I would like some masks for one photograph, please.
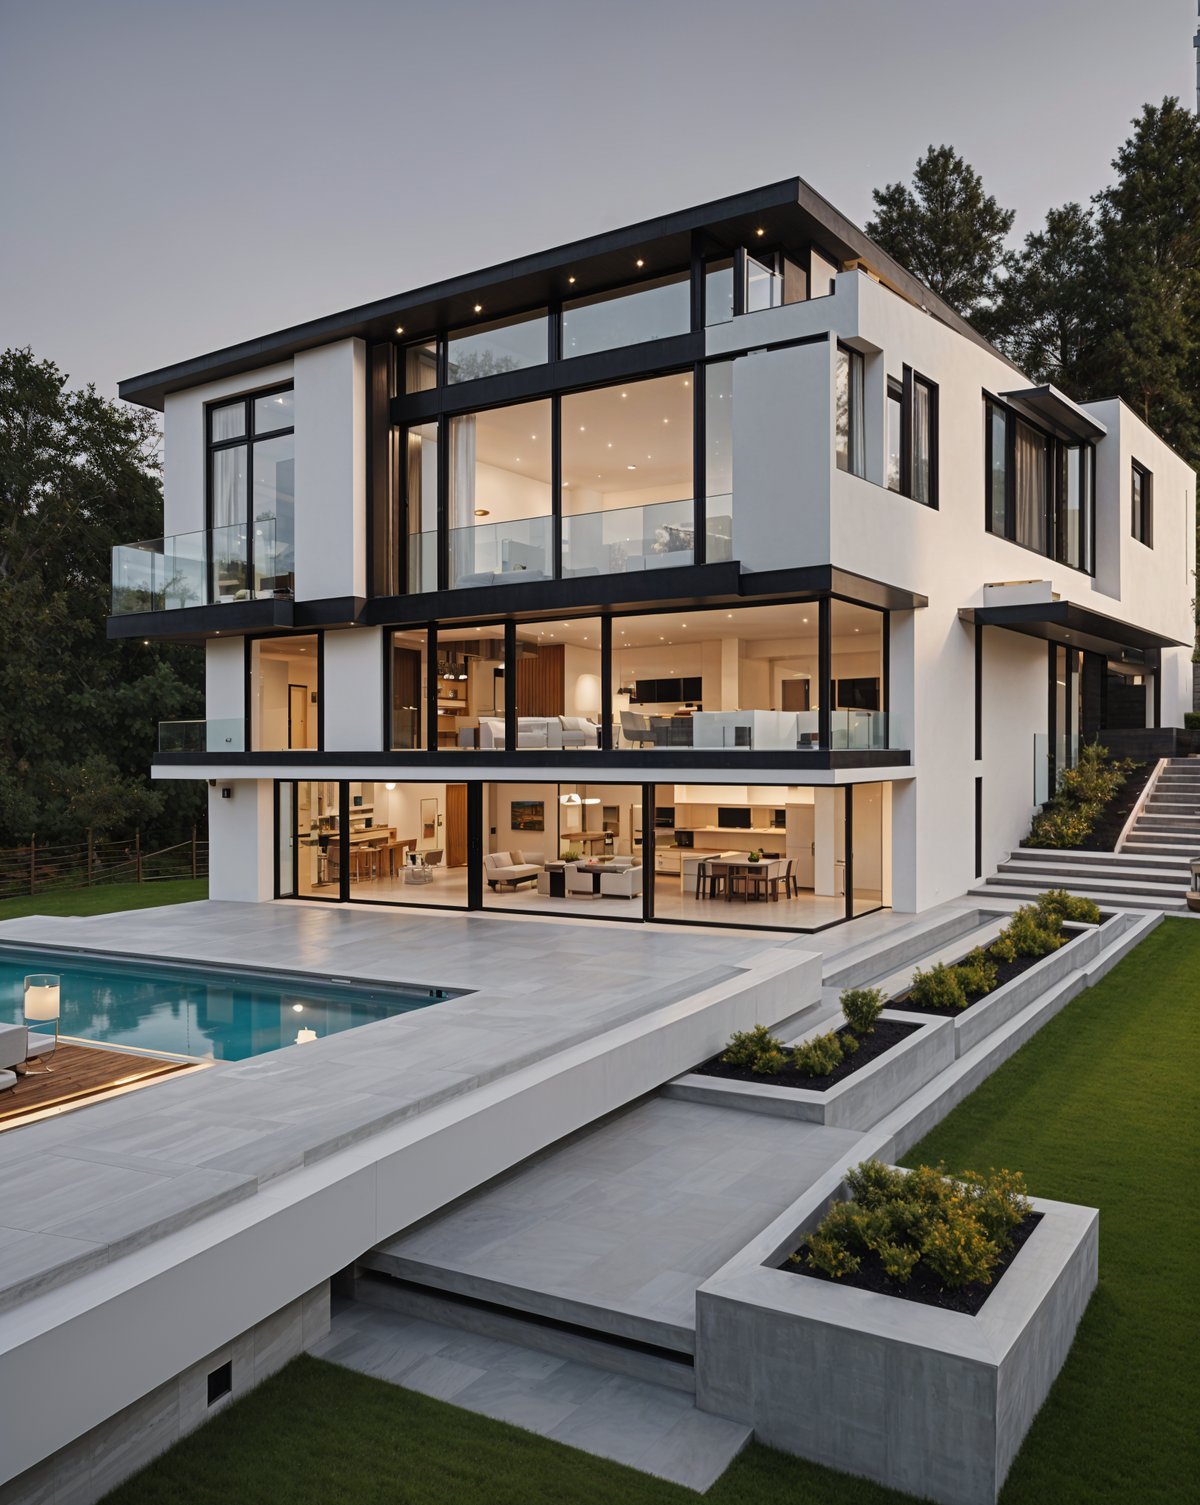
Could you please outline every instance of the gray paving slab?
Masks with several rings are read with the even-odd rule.
[[[0,1174],[7,1192],[0,1209],[0,1308],[182,1226],[215,1206],[468,1091],[738,973],[753,956],[777,943],[773,935],[724,936],[495,916],[410,914],[302,905],[202,902],[168,908],[86,917],[36,917],[0,922],[0,942],[34,953],[52,947],[203,964],[309,972],[312,976],[468,990],[425,1010],[376,1022],[253,1062],[225,1063],[0,1135]],[[577,1258],[584,1264],[606,1251],[603,1243],[589,1253],[581,1242]],[[49,1237],[64,1226],[72,1237]]]
[[[639,1469],[699,1491],[709,1488],[750,1438],[750,1428],[697,1410],[689,1394],[586,1364],[368,1306],[349,1305],[335,1311],[330,1333],[312,1352],[333,1362]]]
[[[856,1143],[856,1132],[656,1097],[610,1119],[468,1197],[418,1227],[380,1245],[370,1262],[417,1280],[486,1297],[488,1285],[512,1287],[530,1295],[525,1308],[562,1314],[562,1303],[584,1310],[615,1309],[635,1328],[639,1322],[684,1331],[695,1330],[695,1290]],[[660,1341],[647,1329],[646,1341]]]

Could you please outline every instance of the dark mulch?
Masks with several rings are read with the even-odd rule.
[[[859,1048],[845,1057],[832,1074],[825,1076],[810,1076],[791,1069],[772,1075],[757,1074],[748,1068],[724,1064],[719,1054],[694,1069],[697,1073],[727,1079],[776,1086],[824,1091],[869,1063],[906,1038],[914,1031],[921,1028],[919,1024],[880,1019],[871,1034],[858,1037]]]
[[[1080,843],[1079,850],[1103,852],[1112,852],[1125,823],[1142,792],[1153,766],[1147,762],[1136,764],[1128,771],[1125,782],[1106,806],[1089,835]]]
[[[1038,964],[1045,957],[1019,957],[1011,962],[997,960],[993,957],[997,970],[997,986],[988,993],[974,996],[968,995],[967,1009],[977,1003],[991,997],[998,989]],[[902,993],[889,1000],[887,1007],[899,1009],[920,1014],[942,1017],[952,1017],[965,1013],[966,1009],[956,1009],[952,1007],[933,1007],[912,1002],[909,994]],[[1067,931],[1068,939],[1073,939],[1081,932]]]
[[[1042,1214],[1031,1212],[1013,1232],[1011,1245],[1002,1256],[989,1284],[974,1283],[951,1289],[944,1287],[937,1276],[923,1263],[917,1263],[907,1283],[901,1284],[888,1277],[877,1254],[870,1250],[863,1255],[860,1267],[855,1273],[835,1279],[803,1262],[806,1244],[802,1243],[794,1253],[800,1256],[802,1263],[793,1263],[790,1258],[781,1268],[788,1272],[840,1285],[887,1295],[973,1316],[977,1314],[1042,1218]]]

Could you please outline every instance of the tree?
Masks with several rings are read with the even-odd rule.
[[[1045,229],[1027,234],[1023,248],[1008,259],[1008,275],[1000,285],[990,319],[994,341],[1021,369],[1036,381],[1054,383],[1076,399],[1085,396],[1092,376],[1100,312],[1098,290],[1104,276],[1094,215],[1077,203],[1070,203],[1048,212]]]
[[[1100,263],[1103,269],[1100,329],[1088,378],[1092,397],[1119,395],[1194,466],[1200,466],[1200,120],[1171,97],[1158,106],[1146,105],[1113,162],[1118,179],[1096,199]]]
[[[190,784],[152,785],[147,775],[157,719],[200,713],[204,663],[194,650],[155,643],[106,641],[111,547],[119,542],[151,536],[162,527],[156,425],[151,417],[98,397],[94,387],[72,391],[59,367],[23,348],[0,355],[0,846],[26,840],[32,831],[49,841],[80,841],[89,825],[99,834],[129,834],[139,826],[164,840],[181,839],[201,810],[201,794]]]
[[[985,322],[997,292],[998,275],[1006,259],[1004,243],[1016,216],[984,192],[981,178],[950,146],[930,147],[916,165],[911,188],[898,182],[873,191],[877,213],[867,226],[867,233],[897,260],[968,320]]]

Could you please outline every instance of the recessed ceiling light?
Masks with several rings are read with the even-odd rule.
[[[482,312],[482,304],[474,304],[474,311],[477,315]]]
[[[575,275],[574,277],[573,275],[568,277],[568,284],[574,285],[576,281]]]
[[[402,335],[404,332],[404,326],[397,326],[395,330],[395,334]]]
[[[586,432],[586,427],[582,425],[579,428],[579,432],[583,433]]]
[[[633,464],[627,464],[627,471],[635,471],[637,468],[637,466]]]
[[[644,267],[645,263],[643,258],[637,258],[636,265],[639,269]]]
[[[761,237],[765,235],[765,229],[761,227],[756,229],[756,236]]]

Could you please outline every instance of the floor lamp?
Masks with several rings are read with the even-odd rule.
[[[27,1023],[45,1023],[53,1021],[55,1027],[54,1038],[54,1051],[58,1045],[60,1010],[60,977],[52,974],[35,974],[24,977],[24,1017]]]

